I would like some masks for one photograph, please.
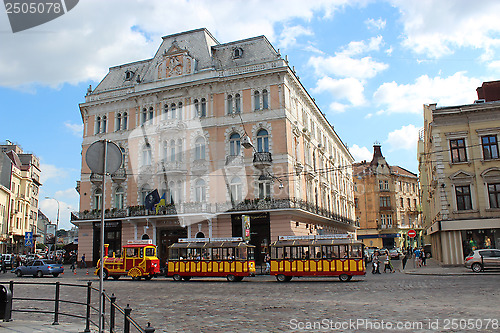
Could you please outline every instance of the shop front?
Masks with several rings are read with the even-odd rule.
[[[477,229],[473,230],[461,230],[463,254],[465,257],[473,251],[477,249],[483,249],[500,248],[500,229]]]

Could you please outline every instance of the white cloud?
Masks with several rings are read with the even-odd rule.
[[[332,99],[339,100],[345,99],[349,101],[352,106],[357,106],[361,105],[365,103],[365,99],[363,93],[364,89],[363,82],[354,78],[336,79],[329,77],[323,77],[317,81],[317,86],[310,90],[314,93],[322,93],[326,92],[332,95]],[[344,111],[345,108],[339,109],[339,102],[331,104],[332,109],[336,111]]]
[[[349,150],[351,154],[357,162],[365,160],[370,161],[372,158],[372,152],[366,147],[361,147],[355,144],[349,148]]]
[[[297,43],[297,38],[301,36],[311,36],[314,34],[311,30],[299,25],[291,27],[285,27],[280,35],[280,39],[279,43],[280,47],[287,48],[293,46]]]
[[[385,28],[386,24],[386,20],[384,20],[380,18],[376,19],[371,18],[367,20],[366,19],[365,23],[369,29],[381,30]]]
[[[500,41],[500,25],[498,25],[498,14],[500,10],[500,1],[483,1],[479,2],[467,0],[439,1],[421,1],[391,0],[392,4],[399,8],[404,28],[404,38],[403,45],[417,53],[424,54],[429,57],[436,58],[453,53],[455,49],[466,47],[473,49],[483,49],[487,54],[492,48],[498,48]]]
[[[110,66],[151,58],[160,45],[162,36],[202,27],[206,27],[222,43],[265,34],[272,42],[276,39],[275,30],[277,23],[284,24],[295,19],[310,21],[315,15],[329,17],[339,8],[349,5],[354,5],[360,1],[334,0],[323,0],[311,1],[293,0],[287,1],[285,11],[281,1],[270,1],[260,0],[243,2],[237,1],[193,1],[183,0],[173,1],[153,0],[149,1],[97,0],[79,1],[77,6],[65,15],[38,27],[14,34],[10,32],[8,20],[0,20],[0,46],[0,86],[19,87],[36,83],[56,87],[66,82],[77,83],[89,80],[101,81]]]
[[[81,138],[82,136],[83,128],[83,124],[74,124],[68,121],[67,120],[64,124],[64,126],[72,132],[72,134],[76,136]]]
[[[475,90],[481,84],[481,80],[474,78],[467,77],[465,72],[458,72],[453,75],[445,78],[439,77],[430,78],[426,75],[418,77],[413,84],[399,84],[394,81],[382,84],[373,95],[373,99],[377,106],[384,108],[376,113],[379,115],[385,113],[389,114],[394,113],[407,113],[422,114],[423,110],[423,104],[437,103],[441,106],[471,104],[477,97]]]
[[[353,56],[365,53],[372,51],[376,51],[380,50],[381,45],[383,45],[383,40],[382,36],[378,36],[370,38],[368,42],[362,41],[352,41],[338,53],[340,55]]]
[[[393,131],[389,133],[386,141],[390,146],[391,151],[402,149],[409,150],[416,150],[417,145],[418,141],[418,136],[419,128],[415,127],[414,125],[410,124],[411,125],[403,126],[399,129]]]
[[[68,177],[68,173],[65,169],[57,167],[54,165],[40,163],[41,175],[40,174],[41,181],[42,185],[43,184],[47,182],[47,180],[52,179],[60,179]]]
[[[70,229],[72,226],[70,222],[71,216],[71,212],[78,210],[78,205],[77,201],[72,203],[66,198],[57,196],[56,194],[55,198],[57,201],[53,199],[41,199],[39,205],[40,210],[47,216],[52,223],[57,223],[58,215],[58,209],[59,211],[59,229]],[[67,191],[60,191],[61,193]]]

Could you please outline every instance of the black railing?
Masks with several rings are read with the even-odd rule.
[[[90,326],[98,327],[99,310],[99,306],[95,304],[100,299],[92,297],[93,292],[99,294],[99,289],[92,287],[92,282],[88,282],[84,285],[55,282],[56,283],[25,282],[23,281],[11,281],[7,282],[0,282],[3,286],[8,284],[12,295],[12,305],[11,312],[27,313],[53,315],[53,325],[59,325],[59,316],[63,316],[81,319],[82,326],[85,325],[84,332],[91,332]],[[116,298],[113,294],[110,296],[103,292],[103,307],[104,311],[103,330],[107,326],[110,333],[117,332],[116,317],[117,312],[123,315],[123,333],[129,333],[131,326],[135,328],[137,332],[148,333],[153,333],[155,330],[148,321],[148,326],[144,328],[139,325],[130,315],[132,310],[128,303],[125,308],[120,307],[116,302]],[[61,287],[76,288],[86,288],[86,296],[85,302],[62,298],[61,293]],[[39,286],[55,286],[55,292],[54,298],[35,297],[40,293]],[[34,286],[33,291],[38,294],[30,293],[29,288],[22,288],[24,293],[28,293],[31,297],[16,297],[14,291],[14,285]],[[109,316],[106,318],[106,303],[109,303]],[[74,291],[68,294],[74,296]],[[51,304],[53,304],[53,310],[51,310]]]

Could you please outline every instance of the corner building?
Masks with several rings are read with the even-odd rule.
[[[500,131],[500,81],[482,83],[482,87],[477,88],[478,99],[474,104],[456,106],[438,107],[434,104],[424,105],[424,128],[419,137],[419,167],[421,183],[423,188],[422,195],[424,218],[424,225],[431,240],[433,255],[444,264],[455,265],[462,265],[466,256],[476,249],[500,247],[500,160],[498,142]]]
[[[80,194],[80,212],[72,215],[72,222],[79,227],[79,254],[85,254],[95,264],[99,255],[100,202],[103,192],[101,188],[102,176],[91,173],[85,161],[86,150],[94,141],[105,139],[113,141],[120,147],[125,158],[121,168],[107,179],[105,187],[106,242],[115,253],[130,239],[152,239],[157,246],[163,264],[168,254],[168,247],[182,237],[229,237],[242,235],[242,215],[250,216],[250,243],[256,245],[257,261],[261,261],[268,245],[280,235],[303,235],[355,232],[352,169],[353,158],[286,61],[263,36],[221,44],[204,28],[163,37],[161,45],[153,58],[110,68],[109,72],[94,90],[89,87],[85,102],[80,107],[84,127],[81,179],[76,186]],[[144,207],[146,195],[157,189],[162,202],[153,211]]]

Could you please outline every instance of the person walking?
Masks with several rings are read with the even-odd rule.
[[[404,270],[409,257],[409,256],[408,252],[406,252],[402,260],[402,269]]]
[[[7,271],[5,261],[0,254],[0,267],[1,271],[5,274]]]
[[[424,266],[426,266],[426,260],[427,258],[424,250],[422,247],[421,252],[421,264]]]
[[[83,254],[81,258],[81,268],[87,268],[87,266],[85,258],[85,254]]]
[[[72,251],[70,255],[70,261],[71,265],[70,268],[73,273],[76,271],[75,262],[76,264],[77,259],[76,255],[74,251]]]
[[[372,274],[381,274],[379,266],[380,266],[380,261],[379,257],[380,255],[378,251],[376,251],[373,256],[372,265]]]
[[[387,251],[386,257],[384,259],[384,272],[385,274],[388,268],[392,274],[394,271],[391,263],[390,256],[390,255]]]
[[[269,274],[270,272],[270,258],[269,253],[266,253],[265,258],[264,256],[264,261],[266,265],[265,274]]]

